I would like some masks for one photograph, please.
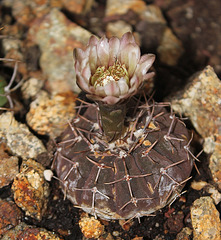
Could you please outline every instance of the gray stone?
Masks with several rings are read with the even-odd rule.
[[[16,121],[13,115],[13,113],[9,112],[5,112],[0,115],[0,139],[2,139],[2,141],[6,143],[9,148],[14,155],[22,157],[23,159],[32,158],[36,158],[38,154],[39,154],[46,151],[46,150],[42,142],[35,136],[30,132],[27,126]]]
[[[42,54],[40,60],[40,64],[44,74],[45,74],[48,79],[48,86],[53,93],[64,92],[72,90],[79,93],[79,89],[76,84],[76,79],[74,70],[73,49],[76,47],[84,47],[87,43],[91,35],[91,33],[67,19],[64,14],[59,11],[60,10],[53,8],[51,12],[42,18],[35,21],[29,31],[29,36],[34,42],[38,44],[41,50]]]

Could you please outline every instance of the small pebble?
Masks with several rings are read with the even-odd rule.
[[[191,240],[192,230],[188,227],[186,227],[182,229],[180,233],[177,234],[176,239],[177,240]]]
[[[44,177],[46,181],[51,181],[51,180],[53,176],[53,172],[49,169],[45,170],[44,171]]]
[[[90,217],[86,214],[80,219],[79,224],[80,228],[82,232],[86,238],[94,238],[96,239],[100,237],[104,232],[104,225],[101,224],[99,220],[95,219],[94,217]]]

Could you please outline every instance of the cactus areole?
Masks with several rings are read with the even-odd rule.
[[[152,54],[140,55],[140,50],[131,33],[125,33],[121,39],[114,37],[108,40],[105,36],[99,40],[95,36],[91,37],[85,50],[79,49],[74,50],[76,76],[78,85],[94,103],[84,103],[80,105],[81,110],[64,131],[60,137],[52,166],[60,182],[65,196],[72,201],[74,205],[89,213],[104,219],[128,219],[136,217],[147,216],[171,202],[179,196],[182,189],[190,176],[193,164],[193,159],[189,147],[190,140],[188,131],[182,121],[172,113],[167,111],[161,104],[143,96],[143,102],[134,96],[147,80],[153,77],[154,73],[147,73],[156,57]]]

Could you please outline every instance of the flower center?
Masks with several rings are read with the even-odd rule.
[[[91,78],[91,83],[95,88],[99,86],[104,86],[108,84],[109,82],[113,81],[117,81],[121,79],[123,76],[124,80],[125,78],[127,83],[129,86],[129,75],[125,66],[125,64],[121,64],[118,60],[113,64],[115,65],[109,66],[107,69],[105,66],[101,66],[97,68],[95,73],[94,74]]]

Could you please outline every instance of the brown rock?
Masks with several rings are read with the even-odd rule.
[[[10,157],[8,156],[4,158],[0,158],[0,188],[6,186],[12,182],[14,178],[18,173],[18,158],[16,156],[12,156]]]
[[[46,134],[53,138],[57,137],[64,129],[64,125],[74,117],[75,111],[75,105],[76,95],[71,92],[62,93],[54,95],[50,97],[45,91],[41,91],[38,95],[36,100],[33,101],[30,106],[30,110],[26,116],[26,120],[30,127],[40,134],[44,135]]]
[[[56,234],[46,230],[47,229],[39,228],[27,225],[24,223],[22,223],[18,225],[13,229],[12,229],[5,234],[2,239],[3,240],[44,240],[63,240],[56,235]]]
[[[45,168],[40,164],[32,160],[28,160],[24,161],[20,173],[16,177],[14,181],[12,186],[12,190],[14,194],[14,199],[17,205],[25,211],[26,215],[30,216],[39,220],[41,219],[47,207],[48,198],[49,194],[49,185],[44,178],[43,172]]]
[[[22,217],[22,213],[18,207],[17,208],[16,204],[11,201],[1,200],[0,198],[0,237],[5,234],[8,230],[18,225]]]
[[[211,198],[209,197],[202,197],[199,199],[195,200],[192,206],[191,211],[191,217],[192,221],[193,231],[194,240],[219,240],[221,239],[220,235],[221,227],[220,222],[219,213],[215,207]]]
[[[167,27],[164,32],[159,46],[157,49],[157,51],[159,55],[160,61],[165,64],[171,66],[176,66],[179,59],[182,55],[184,53],[184,49],[182,45],[182,42],[172,33],[171,29]]]
[[[151,5],[146,5],[146,6],[140,14],[141,19],[142,19],[148,22],[153,23],[161,23],[166,25],[166,21],[164,17],[160,8],[154,4],[149,4]]]

